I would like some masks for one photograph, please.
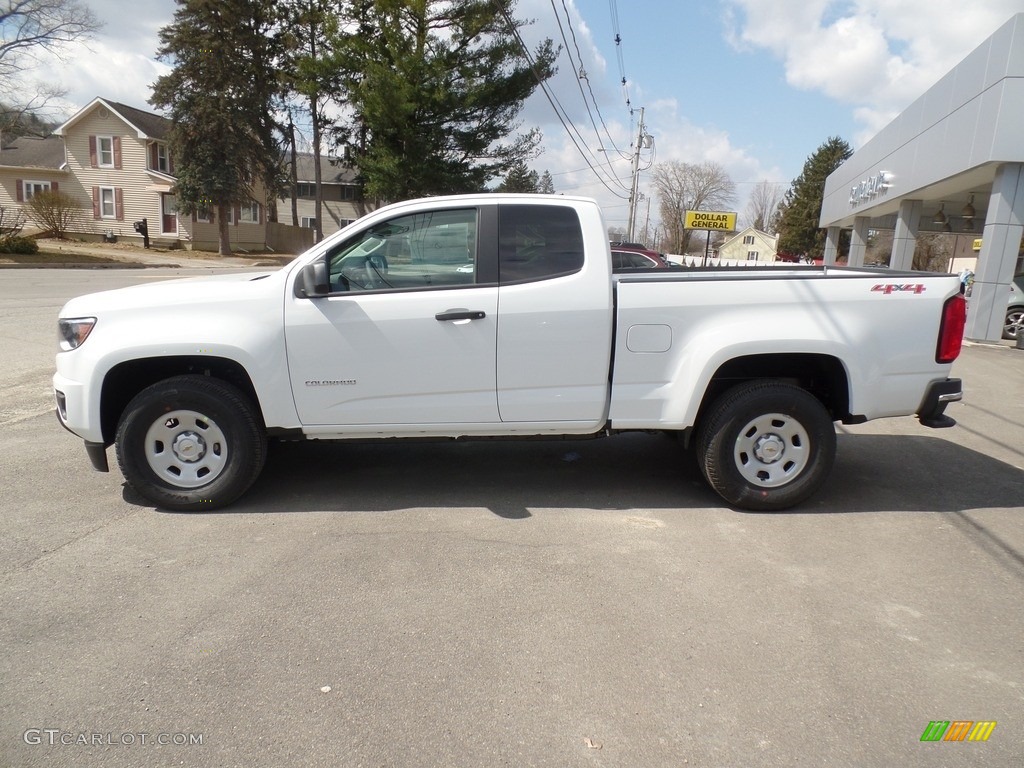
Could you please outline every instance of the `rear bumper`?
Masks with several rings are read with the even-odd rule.
[[[923,426],[934,428],[945,428],[955,426],[956,421],[944,413],[946,407],[949,403],[960,401],[963,395],[961,380],[951,378],[931,383],[917,413],[919,421]]]

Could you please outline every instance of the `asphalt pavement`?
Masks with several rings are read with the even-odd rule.
[[[0,272],[0,504],[5,528],[0,547],[0,766],[902,766],[1021,766],[1024,756],[1024,352],[1005,344],[968,344],[953,371],[965,381],[965,401],[950,407],[958,427],[929,431],[909,417],[840,428],[836,469],[818,495],[792,513],[754,514],[725,508],[702,481],[693,457],[663,434],[633,434],[604,440],[555,442],[274,445],[263,475],[246,498],[218,513],[178,514],[157,511],[125,486],[114,464],[110,474],[92,472],[79,440],[58,427],[50,393],[57,310],[73,294],[220,270],[224,262],[140,269],[19,269]],[[945,723],[995,723],[985,741],[922,741],[923,736]]]

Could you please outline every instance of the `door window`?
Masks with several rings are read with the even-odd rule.
[[[379,290],[408,290],[457,287],[475,285],[477,242],[477,212],[475,208],[423,212],[397,217],[375,225],[342,242],[328,254],[332,292],[345,292]]]

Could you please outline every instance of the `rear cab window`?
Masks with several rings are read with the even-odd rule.
[[[582,229],[576,210],[569,206],[528,205],[501,205],[499,209],[499,273],[501,285],[550,279],[580,272],[584,263],[584,243]]]

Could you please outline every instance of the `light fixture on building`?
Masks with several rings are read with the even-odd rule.
[[[969,201],[962,210],[962,216],[966,219],[972,219],[975,217],[976,213],[973,203],[974,194],[972,193]]]
[[[944,213],[944,201],[940,206],[940,208],[933,218],[933,223],[937,225],[943,225],[947,223],[947,219]]]

